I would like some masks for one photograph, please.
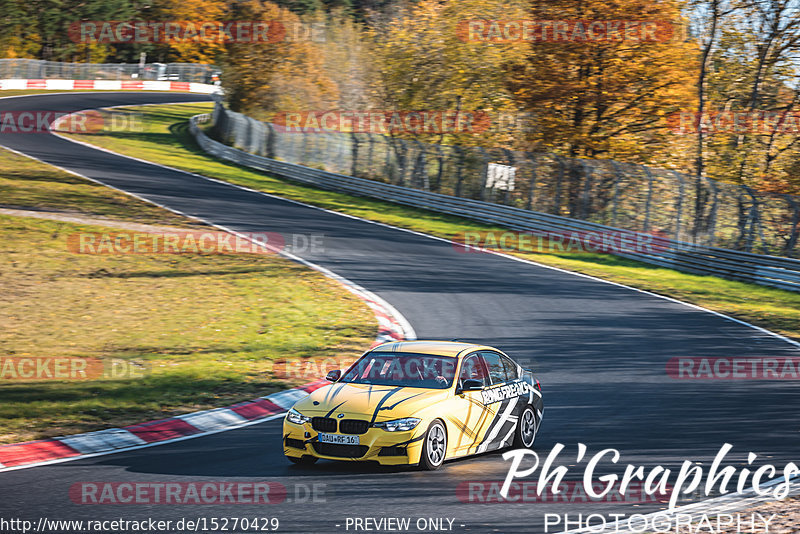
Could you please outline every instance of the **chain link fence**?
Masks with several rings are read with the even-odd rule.
[[[414,140],[369,133],[289,133],[278,127],[226,109],[218,102],[212,116],[209,134],[223,143],[257,155],[327,171],[464,198],[479,200],[587,221],[632,231],[649,233],[685,243],[797,258],[800,229],[800,197],[756,192],[750,188],[705,180],[699,193],[708,199],[701,204],[704,222],[702,232],[695,229],[697,184],[694,177],[674,171],[607,160],[568,159],[554,154],[432,144]]]
[[[147,63],[143,65],[136,63],[131,64],[119,63],[100,64],[96,63],[67,63],[28,59],[0,59],[0,79],[64,79],[87,80],[127,80],[134,79],[145,80],[190,82],[211,84],[213,75],[220,71],[214,65],[182,63]]]

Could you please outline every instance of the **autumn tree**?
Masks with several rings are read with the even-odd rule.
[[[198,25],[204,21],[223,22],[229,19],[229,10],[226,0],[155,0],[148,8],[142,11],[142,16],[145,20],[162,21],[192,22]],[[225,49],[225,44],[220,40],[202,40],[199,35],[194,37],[177,39],[157,43],[149,48],[149,55],[154,55],[163,61],[191,63],[208,63],[212,64],[221,59]]]
[[[70,24],[83,20],[130,20],[138,11],[132,0],[87,0],[83,1],[71,0],[1,0],[0,7],[3,16],[0,20],[0,50],[4,57],[28,57],[57,61],[90,61],[97,62],[105,60],[108,55],[114,55],[115,47],[107,45],[95,45],[76,41],[69,31]]]
[[[324,109],[335,104],[338,94],[336,85],[326,74],[323,67],[323,57],[319,43],[301,36],[297,38],[287,38],[275,39],[271,42],[236,42],[226,45],[226,57],[223,64],[223,78],[225,83],[226,97],[232,109],[250,114],[261,119],[270,119],[274,111]],[[302,22],[297,15],[268,1],[258,0],[249,0],[235,5],[233,15],[238,20],[274,21],[277,27],[289,28],[296,27]]]
[[[800,147],[796,129],[789,128],[788,136],[783,130],[794,122],[798,108],[797,54],[800,49],[800,20],[797,15],[800,4],[797,0],[694,0],[691,4],[691,19],[702,54],[697,86],[697,102],[699,121],[696,129],[695,190],[695,235],[701,235],[713,224],[713,197],[707,178],[742,186],[737,197],[739,233],[738,246],[750,247],[744,240],[748,225],[761,223],[750,219],[750,207],[755,200],[754,192],[768,190],[779,192],[789,192]],[[734,113],[741,117],[741,128],[736,131],[725,131],[718,128],[716,117]]]
[[[552,151],[570,158],[606,158],[645,163],[658,161],[672,140],[665,118],[672,113],[686,108],[690,103],[697,61],[696,48],[685,40],[681,30],[683,23],[678,4],[670,1],[656,3],[645,0],[627,0],[616,2],[574,0],[544,1],[534,0],[529,17],[536,21],[561,21],[563,34],[545,33],[530,42],[525,63],[513,72],[508,81],[516,97],[525,108],[536,114],[536,127],[529,137],[530,144],[541,150]],[[581,168],[573,165],[570,170],[569,213],[574,216]],[[624,34],[626,21],[633,30]],[[592,25],[597,20],[600,26]]]
[[[647,161],[667,143],[669,133],[663,118],[672,112],[683,109],[690,101],[694,71],[697,66],[695,48],[682,38],[682,20],[677,3],[630,0],[624,2],[578,1],[567,0],[555,2],[534,2],[531,13],[533,20],[591,21],[651,21],[659,26],[654,39],[642,39],[642,25],[638,26],[636,39],[612,37],[601,39],[568,35],[566,40],[536,40],[531,42],[526,63],[509,78],[516,97],[538,116],[538,128],[530,140],[542,148],[556,151],[570,157],[617,158],[632,161]],[[579,30],[573,25],[569,28],[574,32]]]
[[[510,128],[504,129],[491,128],[504,115],[517,117],[519,109],[504,80],[510,64],[523,60],[524,48],[518,43],[478,43],[470,41],[465,31],[470,21],[506,18],[523,18],[526,5],[522,2],[467,0],[424,0],[402,12],[397,17],[373,27],[372,36],[375,42],[381,83],[375,90],[377,99],[390,109],[407,110],[438,110],[473,113],[487,117],[490,129],[478,128],[472,133],[464,132],[435,136],[423,136],[423,140],[453,144],[513,145],[519,138],[519,133]]]

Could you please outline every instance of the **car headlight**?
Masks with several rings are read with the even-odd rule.
[[[305,416],[293,408],[288,411],[286,418],[290,422],[298,425],[302,425],[308,422],[312,419],[306,416]]]
[[[411,418],[404,418],[385,422],[375,423],[373,426],[377,428],[382,428],[387,431],[391,432],[412,430],[418,425],[421,420],[422,419],[410,417]]]

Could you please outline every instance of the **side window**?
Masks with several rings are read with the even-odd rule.
[[[487,367],[489,376],[493,385],[508,381],[507,376],[506,369],[499,354],[492,352],[482,352],[482,356]]]
[[[507,380],[511,381],[519,378],[518,367],[511,359],[501,354],[501,359],[505,367]]]
[[[478,380],[482,382],[483,386],[489,385],[485,368],[481,359],[478,354],[474,354],[465,358],[462,363],[459,378],[461,381],[468,379]]]

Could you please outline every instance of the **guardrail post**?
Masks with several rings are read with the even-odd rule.
[[[453,148],[458,153],[458,161],[456,171],[456,179],[455,190],[454,192],[456,197],[462,197],[462,192],[463,170],[465,163],[465,152],[463,148],[457,146]]]
[[[398,181],[399,185],[406,186],[408,185],[409,149],[407,144],[404,139],[395,138],[392,140],[398,144],[400,148],[399,153],[396,149],[396,160],[398,164],[399,175],[399,179]]]
[[[537,182],[537,155],[534,153],[529,153],[529,157],[531,169],[531,177],[528,194],[526,205],[526,209],[531,210],[535,196],[535,190]]]
[[[358,176],[358,151],[359,143],[356,132],[350,132],[351,146],[351,167],[350,176]]]
[[[266,156],[271,159],[275,159],[275,149],[276,133],[272,124],[270,123],[266,123],[267,129],[265,141],[265,145],[264,149]]]
[[[557,178],[555,190],[554,205],[553,203],[552,213],[557,215],[560,214],[560,207],[562,191],[562,185],[565,172],[565,164],[562,156],[556,155],[559,167],[557,175]]]
[[[714,180],[707,177],[706,178],[712,191],[711,209],[709,214],[707,244],[712,247],[715,241],[715,236],[717,220],[718,196],[718,187]]]
[[[480,199],[485,201],[485,196],[486,186],[488,175],[488,167],[491,158],[483,147],[476,147],[483,161],[481,177],[480,188]]]
[[[591,170],[590,165],[586,160],[582,160],[581,164],[584,174],[584,184],[580,212],[580,218],[584,220],[588,220],[591,200],[590,199],[590,193],[593,181],[593,170]]]
[[[749,195],[752,202],[749,210],[747,210],[747,218],[744,224],[746,229],[745,240],[745,252],[751,252],[753,244],[755,227],[754,228],[755,208],[755,198],[748,186],[743,185],[742,188]]]
[[[441,192],[443,174],[444,172],[444,154],[442,145],[441,144],[432,145],[437,148],[437,170],[435,182],[432,186],[432,191],[437,192]]]
[[[617,226],[617,215],[619,212],[619,183],[622,178],[622,169],[616,161],[612,161],[610,166],[614,167],[614,208],[611,212],[611,226]]]
[[[418,188],[428,191],[430,190],[430,185],[427,170],[427,162],[425,145],[415,138],[414,141],[418,151],[412,170],[412,183]]]
[[[676,204],[676,223],[674,235],[674,240],[680,240],[680,234],[682,221],[683,199],[685,191],[685,182],[682,176],[678,171],[674,170],[673,173],[678,180],[679,186],[679,192]]]
[[[798,234],[800,234],[800,207],[798,207],[798,203],[788,194],[783,195],[793,212],[793,218],[792,216],[790,236],[784,248],[785,255],[789,257],[793,257],[793,250],[798,241]]]
[[[366,177],[370,177],[373,176],[373,149],[374,151],[372,135],[371,133],[364,133],[367,143],[367,151],[366,158],[363,175]]]
[[[302,143],[300,149],[300,154],[298,159],[298,163],[302,164],[306,164],[307,160],[307,156],[309,139],[313,134],[308,134],[310,133],[302,132],[301,137]]]
[[[758,199],[753,191],[749,186],[743,185],[742,187],[746,190],[752,201],[749,218],[750,223],[750,227],[747,238],[746,251],[751,253],[755,238],[755,232],[758,231],[759,236],[761,239],[761,247],[764,254],[768,254],[768,250],[761,225],[760,218],[760,213],[759,209],[760,205]]]
[[[516,173],[516,164],[514,155],[512,151],[506,148],[502,149],[506,155],[507,159],[508,165],[515,168]],[[503,202],[507,206],[510,202],[510,197],[511,193],[510,191],[510,187],[507,187],[504,193],[504,197]]]
[[[648,179],[648,190],[646,198],[645,211],[645,215],[642,232],[646,233],[649,231],[650,221],[650,214],[653,190],[653,176],[648,166],[642,165],[642,167]]]

